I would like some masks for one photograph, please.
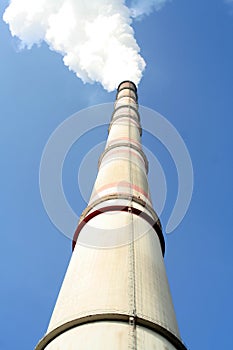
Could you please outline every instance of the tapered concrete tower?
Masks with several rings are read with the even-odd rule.
[[[141,133],[140,118],[138,110],[136,86],[130,80],[119,84],[115,106],[109,128],[109,134],[105,149],[99,160],[99,170],[89,204],[83,213],[75,233],[73,245],[74,250],[46,335],[37,346],[35,350],[122,350],[126,349],[145,350],[186,350],[180,337],[169,289],[163,259],[165,248],[160,222],[152,206],[147,180],[148,164],[147,159],[141,147],[140,137]]]

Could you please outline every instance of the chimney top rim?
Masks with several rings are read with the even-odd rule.
[[[125,80],[121,82],[118,86],[117,91],[119,91],[122,84],[127,83],[132,84],[135,91],[137,94],[137,87],[135,83],[133,81],[129,80]]]

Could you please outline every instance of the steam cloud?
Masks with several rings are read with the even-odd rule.
[[[64,64],[86,83],[100,82],[106,90],[111,91],[115,89],[120,82],[127,79],[132,80],[135,84],[139,83],[146,63],[139,53],[140,49],[134,37],[134,32],[131,26],[132,18],[148,14],[154,9],[158,9],[168,0],[132,0],[130,7],[125,6],[125,0],[93,0],[89,1],[77,0],[11,0],[10,4],[3,15],[4,21],[9,24],[12,36],[17,36],[21,41],[21,48],[30,48],[35,44],[39,45],[43,40],[49,45],[50,49],[59,52],[63,55]]]
[[[140,17],[144,15],[148,15],[154,10],[159,11],[165,4],[166,3],[172,0],[132,0],[131,3],[131,16],[135,18]]]

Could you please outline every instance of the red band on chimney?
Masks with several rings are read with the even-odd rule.
[[[162,231],[159,225],[158,220],[157,222],[150,216],[144,212],[136,208],[128,206],[116,205],[112,205],[114,206],[109,206],[96,210],[92,212],[83,219],[79,224],[75,232],[72,243],[72,250],[74,250],[79,234],[82,228],[92,219],[97,216],[106,212],[111,212],[118,211],[129,212],[141,217],[145,220],[150,224],[157,234],[160,241],[161,248],[163,256],[164,256],[165,250],[165,243]]]

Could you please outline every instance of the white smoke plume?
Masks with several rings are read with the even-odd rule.
[[[130,6],[131,10],[131,16],[135,18],[141,17],[144,15],[148,15],[154,11],[158,11],[168,2],[172,0],[131,0]]]
[[[64,64],[78,76],[84,82],[100,82],[106,90],[111,91],[115,89],[121,81],[128,79],[133,81],[137,85],[140,81],[145,65],[145,60],[139,55],[140,49],[134,37],[134,32],[131,26],[132,21],[132,17],[141,16],[143,12],[146,13],[156,6],[161,6],[166,0],[133,1],[131,8],[126,7],[124,0],[93,0],[89,1],[79,0],[11,0],[10,3],[3,16],[4,21],[8,23],[12,36],[16,36],[20,39],[22,48],[25,47],[29,49],[35,44],[39,45],[43,40],[49,45],[50,49],[59,52],[63,55]]]

